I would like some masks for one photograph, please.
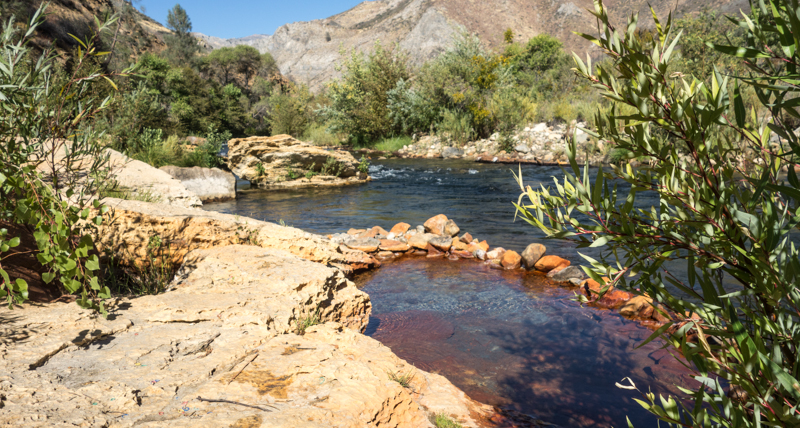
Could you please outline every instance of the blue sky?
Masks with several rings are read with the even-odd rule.
[[[272,34],[279,27],[287,23],[325,18],[350,9],[364,0],[223,0],[143,0],[134,3],[138,7],[144,6],[146,15],[165,25],[168,10],[178,3],[186,10],[193,24],[193,30],[207,35],[225,38],[242,37],[254,34]]]

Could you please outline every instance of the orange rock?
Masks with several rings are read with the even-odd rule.
[[[460,240],[454,240],[452,244],[452,248],[456,251],[468,251],[469,245]]]
[[[597,296],[598,294],[605,286],[610,280],[609,278],[603,277],[604,282],[601,284],[594,280],[590,278],[583,281],[580,286],[581,293],[588,297]],[[609,291],[613,290],[613,287],[609,290]]]
[[[460,239],[460,241],[466,244],[468,244],[472,243],[473,238],[470,233],[465,233]]]
[[[399,241],[389,240],[380,240],[380,249],[384,251],[400,252],[404,252],[410,249],[409,245],[406,244]]]
[[[616,289],[612,289],[607,292],[602,298],[596,300],[595,303],[598,306],[609,309],[614,309],[618,308],[622,306],[627,302],[635,296],[633,294],[625,291]]]
[[[368,230],[367,230],[359,235],[359,238],[374,238],[380,235],[386,236],[389,233],[379,226],[374,226],[374,227]]]
[[[350,235],[358,235],[365,232],[367,230],[363,229],[354,229],[352,228],[348,230],[347,234]]]
[[[489,247],[489,245],[486,240],[484,240],[477,244],[481,250],[482,249],[484,251],[488,251]]]
[[[520,267],[521,260],[521,256],[517,252],[513,251],[507,251],[503,254],[502,261],[502,266],[506,269],[515,269]]]
[[[652,299],[644,296],[636,296],[625,303],[620,309],[619,313],[625,317],[634,318],[648,318],[652,317],[653,310],[652,303]]]
[[[439,214],[427,220],[423,225],[426,232],[440,235],[444,234],[445,226],[447,224],[448,218],[443,214]]]
[[[553,255],[547,255],[538,260],[534,266],[536,270],[544,272],[548,272],[552,270],[557,269],[563,268],[568,266],[572,263],[567,260],[557,256]]]
[[[444,253],[433,246],[429,244],[427,244],[426,248],[425,248],[427,252],[427,257],[440,257],[444,255]]]
[[[409,230],[410,226],[410,224],[402,222],[401,222],[397,224],[390,230],[390,233],[394,233],[396,236],[404,233]]]
[[[459,250],[455,250],[451,252],[453,253],[452,254],[457,256],[461,258],[469,259],[470,258],[474,258],[474,254],[468,251]]]

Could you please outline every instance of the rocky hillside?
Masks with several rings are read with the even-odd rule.
[[[166,47],[162,37],[170,31],[157,22],[136,10],[125,0],[9,0],[0,9],[0,17],[5,22],[10,15],[14,15],[17,22],[26,21],[42,3],[48,3],[46,20],[37,33],[33,44],[40,50],[54,46],[58,52],[68,52],[79,45],[70,35],[84,39],[96,30],[95,17],[102,19],[106,15],[112,13],[120,13],[119,30],[117,25],[112,25],[111,32],[103,34],[103,48],[108,50],[113,43],[115,55],[125,56],[121,62],[126,64],[125,59],[132,61],[145,52],[159,52]]]
[[[571,31],[594,32],[595,18],[585,9],[594,7],[592,0],[501,0],[487,1],[465,0],[375,0],[362,3],[347,11],[325,19],[287,24],[281,27],[272,35],[256,35],[235,39],[222,39],[199,34],[195,35],[212,48],[248,44],[273,55],[282,73],[297,81],[309,84],[313,88],[320,88],[323,83],[336,76],[335,64],[339,57],[340,48],[366,50],[378,39],[385,44],[397,44],[411,54],[412,61],[418,64],[433,57],[447,48],[454,33],[465,30],[478,35],[491,47],[500,46],[505,28],[512,28],[518,40],[524,40],[541,33],[551,34],[561,39],[569,50],[583,53],[590,49],[590,45]],[[733,12],[748,5],[746,0],[717,0],[713,2],[701,0],[605,0],[606,4],[620,21],[637,11],[648,17],[648,2],[662,16],[675,8],[678,14],[692,13],[708,6],[724,12]]]

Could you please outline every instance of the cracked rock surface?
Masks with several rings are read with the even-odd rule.
[[[361,427],[365,426],[428,427],[428,415],[444,411],[468,426],[478,426],[478,420],[492,409],[471,400],[443,377],[415,369],[378,342],[359,333],[367,324],[372,303],[340,270],[302,259],[286,251],[243,244],[190,251],[167,293],[115,300],[108,320],[71,303],[29,304],[21,308],[0,310],[0,426],[55,427],[164,427]],[[317,313],[322,324],[309,327],[303,337],[295,334],[298,321]],[[389,373],[414,374],[408,388],[390,380]]]

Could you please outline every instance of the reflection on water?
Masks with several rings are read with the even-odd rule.
[[[542,275],[497,270],[472,260],[452,261],[443,259],[409,258],[359,276],[356,281],[371,297],[374,309],[366,333],[390,347],[398,355],[421,369],[442,374],[476,400],[529,414],[565,427],[623,427],[627,415],[636,426],[654,426],[655,420],[632,400],[638,394],[615,387],[624,377],[631,377],[641,389],[656,392],[676,392],[675,384],[686,387],[693,382],[675,359],[654,342],[634,350],[651,332],[611,312],[584,308],[570,301],[571,291],[550,283]]]

